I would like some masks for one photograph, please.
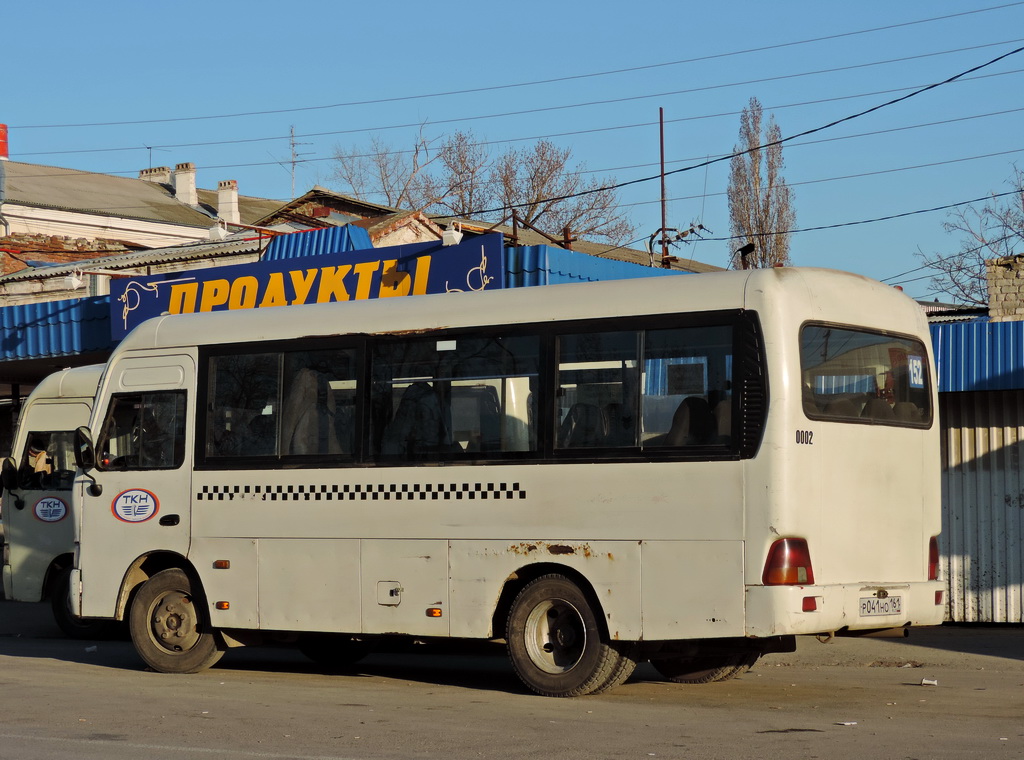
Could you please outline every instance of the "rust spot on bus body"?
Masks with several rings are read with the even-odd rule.
[[[538,548],[535,544],[523,542],[518,544],[514,544],[509,547],[509,551],[515,554],[527,555],[537,550]]]
[[[586,558],[590,558],[594,556],[591,546],[586,543],[576,545],[564,544],[551,544],[544,542],[521,542],[509,546],[508,551],[515,554],[528,555],[541,550],[546,550],[548,554],[556,556],[567,555],[577,555]],[[607,556],[612,559],[611,553]]]

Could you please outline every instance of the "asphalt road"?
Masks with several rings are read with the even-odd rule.
[[[292,758],[675,758],[1019,758],[1024,756],[1024,628],[1014,626],[925,628],[908,639],[838,639],[828,644],[801,638],[797,653],[767,656],[745,675],[727,683],[688,687],[664,682],[646,665],[628,682],[609,694],[564,701],[530,695],[520,686],[500,648],[482,646],[410,647],[416,651],[371,655],[350,674],[326,674],[292,650],[269,648],[230,650],[216,668],[197,675],[173,676],[145,671],[128,641],[81,642],[62,639],[45,606],[0,601],[0,760],[175,758],[275,759]]]

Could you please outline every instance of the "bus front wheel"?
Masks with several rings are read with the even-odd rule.
[[[508,652],[515,671],[523,683],[538,694],[555,697],[573,697],[602,691],[624,681],[635,663],[628,655],[604,640],[596,616],[584,593],[565,576],[553,574],[539,577],[523,588],[513,602],[508,619],[506,635]]]
[[[137,593],[131,608],[129,626],[132,640],[137,652],[150,667],[159,672],[170,673],[195,673],[206,669],[218,661],[224,652],[218,648],[201,601],[195,604],[191,580],[183,570],[173,568],[156,573],[144,583]]]

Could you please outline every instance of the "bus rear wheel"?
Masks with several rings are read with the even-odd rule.
[[[596,615],[586,597],[577,585],[562,575],[552,574],[539,577],[522,589],[512,604],[507,625],[506,638],[509,655],[516,673],[526,686],[540,695],[556,697],[573,697],[606,690],[625,680],[636,664],[626,653],[608,643],[602,636]]]
[[[652,659],[651,663],[657,671],[669,681],[690,684],[704,684],[728,680],[744,672],[754,665],[760,655],[756,653],[745,653],[728,655],[714,655],[661,659]]]
[[[183,570],[172,568],[155,574],[143,584],[137,593],[131,608],[129,627],[134,646],[141,658],[155,671],[167,673],[194,673],[207,669],[218,661],[224,653],[218,647],[201,601],[197,605],[189,577]]]

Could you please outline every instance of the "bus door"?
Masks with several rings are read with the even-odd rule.
[[[127,358],[116,363],[94,419],[96,469],[89,473],[95,480],[95,487],[84,484],[79,556],[82,592],[80,614],[85,617],[114,617],[117,597],[123,577],[136,559],[155,552],[169,552],[187,557],[190,540],[191,510],[191,466],[195,392],[195,360],[185,354]]]
[[[89,400],[76,399],[67,401],[37,402],[28,408],[21,424],[18,447],[14,454],[18,470],[18,490],[4,492],[3,517],[8,548],[5,569],[5,593],[8,599],[36,602],[42,599],[48,571],[55,558],[70,554],[73,548],[73,525],[70,516],[71,490],[75,472],[72,429],[88,423],[91,407]]]

